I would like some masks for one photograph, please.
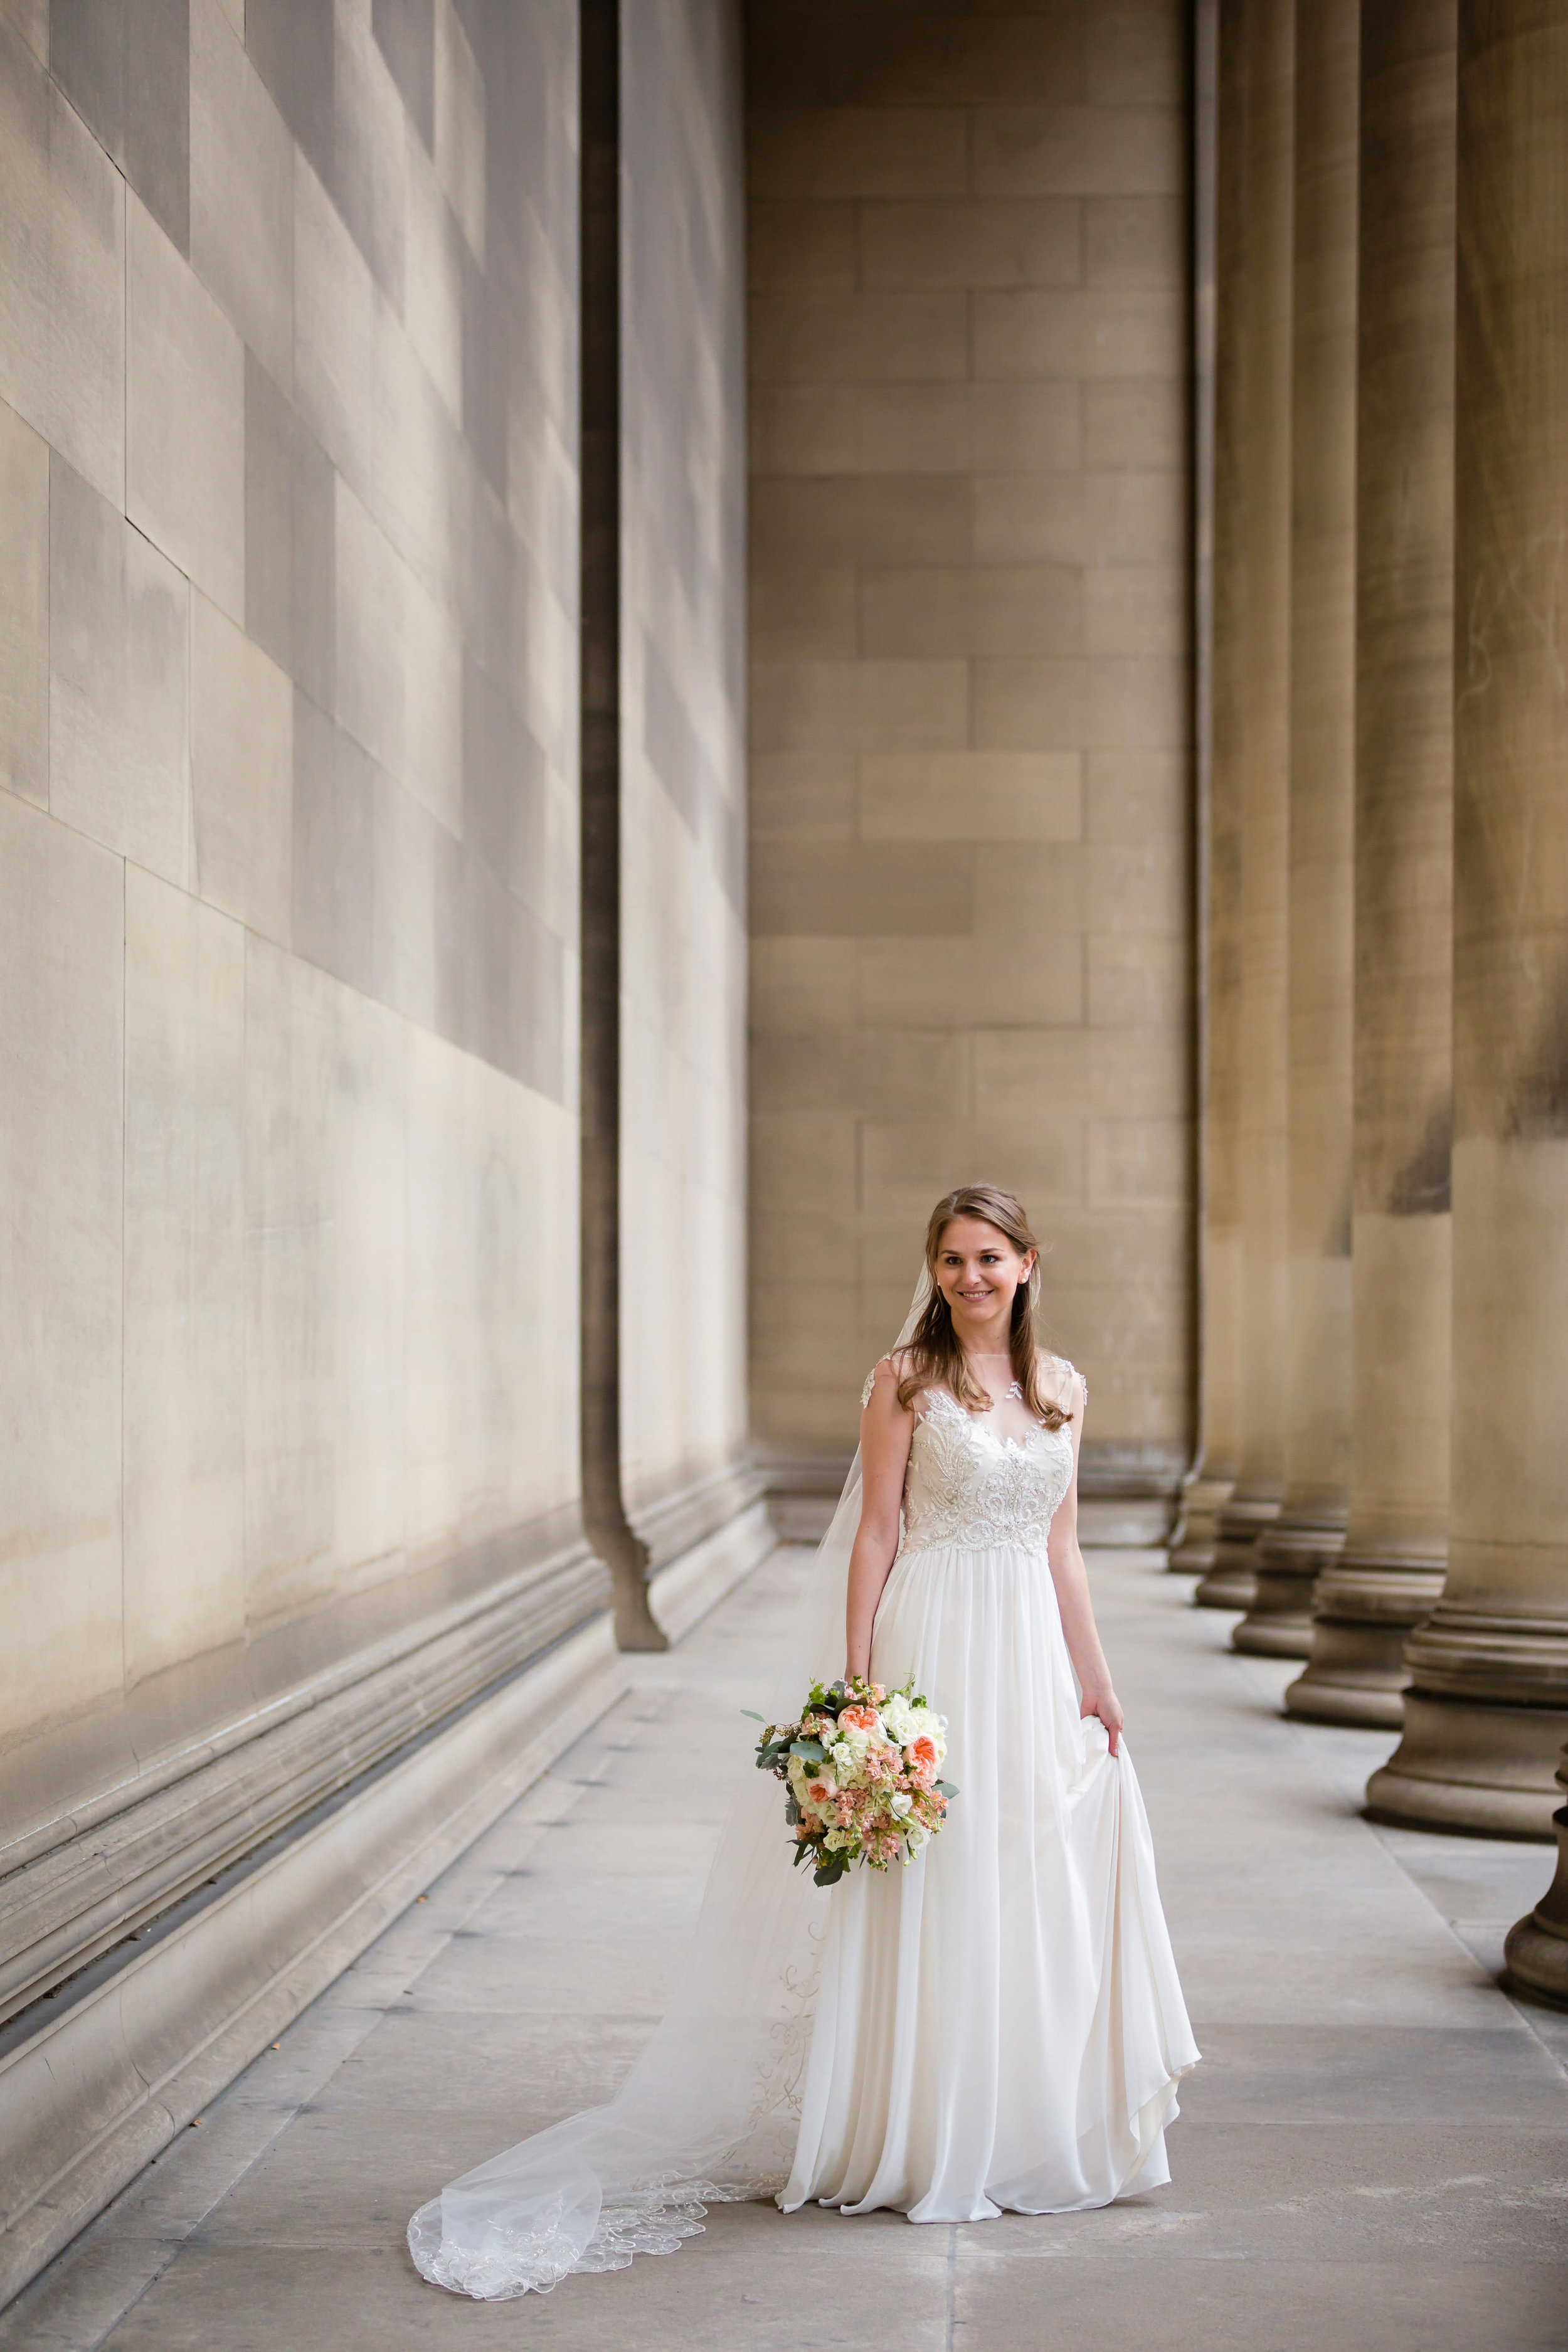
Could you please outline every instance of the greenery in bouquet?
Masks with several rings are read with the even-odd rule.
[[[797,1722],[765,1726],[757,1745],[756,1763],[786,1785],[785,1816],[796,1866],[810,1860],[816,1886],[833,1886],[855,1860],[883,1870],[896,1860],[908,1866],[943,1824],[948,1803],[958,1790],[937,1777],[946,1752],[946,1718],[936,1715],[910,1682],[895,1690],[858,1677],[813,1685]]]

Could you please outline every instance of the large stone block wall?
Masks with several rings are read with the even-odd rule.
[[[622,845],[622,1470],[629,1514],[662,1552],[661,1523],[693,1536],[732,1511],[747,1442],[745,1231],[745,533],[744,215],[740,13],[733,0],[629,0],[623,12],[623,262]]]
[[[1190,1452],[1192,789],[1188,515],[1188,12],[1172,0],[1005,6],[981,13],[754,0],[750,15],[752,1400],[761,1447],[781,1464],[843,1452],[852,1439],[859,1383],[905,1314],[931,1202],[953,1183],[988,1178],[1018,1191],[1047,1244],[1045,1329],[1089,1375],[1085,1477],[1168,1493]]]
[[[0,1212],[8,1344],[0,1353],[3,1835],[24,1832],[236,1725],[289,1688],[576,1540],[576,19],[566,0],[83,1],[0,15]],[[583,1609],[602,1596],[584,1554]]]

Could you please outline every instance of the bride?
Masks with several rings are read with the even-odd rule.
[[[1094,1617],[1076,1530],[1077,1470],[1087,1393],[1083,1377],[1035,1342],[1039,1251],[1017,1201],[977,1185],[949,1193],[931,1213],[921,1280],[900,1343],[866,1382],[858,1461],[822,1548],[796,1653],[782,1665],[773,1719],[792,1718],[808,1685],[838,1666],[893,1687],[910,1679],[948,1719],[945,1774],[959,1791],[945,1828],[906,1870],[856,1869],[826,1894],[790,1870],[776,1781],[755,1774],[740,1791],[718,1849],[681,1991],[615,2099],[521,2143],[453,2183],[409,2224],[415,2263],[433,2283],[487,2300],[550,2289],[567,2273],[623,2267],[638,2252],[669,2252],[700,2229],[704,2203],[773,2194],[786,2213],[812,2200],[852,2214],[888,2207],[920,2223],[1079,2210],[1167,2181],[1164,2139],[1179,2079],[1197,2060],[1159,1901],[1149,1829]]]

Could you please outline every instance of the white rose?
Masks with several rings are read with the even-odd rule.
[[[906,1833],[907,1843],[910,1854],[918,1853],[930,1840],[930,1832],[924,1824],[916,1822],[910,1824]]]
[[[824,1841],[825,1849],[829,1852],[841,1852],[851,1846],[854,1842],[852,1832],[840,1829],[835,1829],[828,1832]]]
[[[858,1759],[853,1748],[847,1740],[836,1744],[828,1752],[834,1769],[836,1779],[841,1786],[858,1777],[859,1767]]]
[[[884,1705],[881,1710],[882,1723],[888,1738],[900,1746],[907,1745],[917,1734],[914,1727],[919,1711],[911,1708],[904,1695],[896,1693]]]
[[[912,1811],[913,1801],[907,1793],[897,1792],[889,1800],[889,1811],[896,1820],[902,1820]]]

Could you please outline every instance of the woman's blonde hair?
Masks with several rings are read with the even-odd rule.
[[[1021,1255],[1035,1252],[1034,1265],[1014,1296],[1009,1350],[1014,1374],[1031,1414],[1055,1430],[1072,1418],[1062,1403],[1044,1391],[1034,1317],[1041,1282],[1038,1246],[1021,1205],[1014,1195],[990,1185],[972,1185],[953,1190],[935,1204],[928,1226],[924,1254],[932,1291],[897,1367],[899,1404],[907,1409],[925,1388],[943,1387],[971,1412],[984,1412],[994,1402],[971,1373],[956,1334],[948,1303],[935,1277],[943,1231],[955,1219],[974,1218],[994,1226]]]

